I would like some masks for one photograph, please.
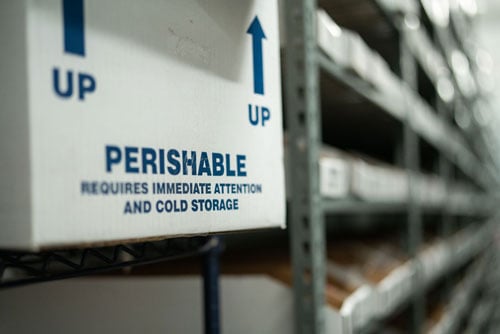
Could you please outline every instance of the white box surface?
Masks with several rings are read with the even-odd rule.
[[[279,45],[277,1],[256,0],[234,1],[157,0],[153,1],[113,0],[42,1],[28,0],[7,0],[0,3],[0,75],[5,79],[0,86],[0,190],[0,248],[30,248],[167,236],[202,234],[213,232],[284,226],[285,198],[284,192]]]
[[[322,156],[319,163],[320,169],[320,191],[321,195],[330,198],[346,198],[349,194],[349,166],[347,161],[331,156]]]
[[[349,41],[350,33],[339,27],[323,9],[317,11],[317,33],[318,45],[333,61],[342,66],[347,67],[350,61],[349,52]]]

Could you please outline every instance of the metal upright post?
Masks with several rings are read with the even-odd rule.
[[[438,169],[439,167],[439,175],[445,186],[446,195],[441,212],[440,233],[441,237],[446,238],[450,237],[453,232],[453,218],[449,209],[450,201],[449,203],[450,195],[451,176],[452,166],[450,160],[441,152],[439,152]],[[445,103],[439,96],[436,101],[436,108],[443,123],[444,124],[449,124],[450,106]],[[447,300],[449,299],[453,284],[450,273],[446,273],[445,288],[443,292],[443,297]]]
[[[220,334],[220,318],[219,285],[219,258],[222,246],[220,237],[216,236],[212,236],[209,241],[211,245],[210,249],[203,255],[203,269],[204,301],[204,312],[205,334]]]
[[[295,333],[312,334],[325,332],[325,283],[326,279],[325,268],[325,232],[323,210],[319,187],[319,153],[321,141],[319,81],[319,71],[317,58],[316,31],[316,10],[317,4],[315,0],[287,0],[286,13],[286,31],[287,35],[286,58],[286,77],[287,119],[289,140],[290,164],[288,170],[291,174],[291,194],[289,228],[290,234],[293,274],[295,325]]]
[[[422,234],[423,230],[422,221],[422,214],[419,201],[417,178],[419,174],[419,166],[420,164],[419,139],[413,128],[413,106],[407,95],[407,110],[404,128],[404,162],[408,175],[409,186],[407,218],[408,230],[408,255],[415,258],[422,243]],[[417,78],[417,72],[416,62],[409,49],[408,44],[408,34],[410,29],[417,29],[420,23],[418,17],[414,15],[406,15],[400,25],[400,56],[401,72],[402,78],[409,89],[416,90],[418,85]],[[422,324],[425,317],[425,293],[420,271],[418,269],[416,277],[412,299],[412,327],[411,329],[413,333],[420,333]]]

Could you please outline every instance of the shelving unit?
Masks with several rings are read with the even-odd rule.
[[[467,91],[457,73],[452,53],[464,44],[448,28],[440,26],[417,1],[331,1],[295,0],[286,3],[286,90],[290,185],[291,191],[289,228],[290,232],[295,302],[295,325],[298,333],[324,333],[326,329],[325,283],[327,275],[325,215],[373,215],[405,213],[407,255],[415,262],[408,290],[398,298],[394,306],[410,301],[412,318],[410,332],[421,333],[425,312],[425,289],[436,280],[449,279],[461,265],[452,264],[457,250],[430,254],[420,253],[424,232],[424,215],[433,214],[439,217],[437,229],[442,238],[449,239],[457,228],[456,220],[479,214],[488,217],[471,229],[490,226],[485,221],[496,222],[494,199],[489,191],[499,185],[488,148],[471,142],[471,136],[453,120],[459,105],[470,106],[479,96],[478,92]],[[329,132],[339,128],[327,118],[340,122],[342,118],[332,118],[333,113],[357,113],[368,120],[391,118],[403,143],[387,162],[405,170],[407,177],[407,198],[401,201],[372,201],[355,197],[326,198],[321,192],[322,172],[319,166],[322,145],[333,143]],[[428,162],[433,160],[433,173],[445,186],[448,200],[452,185],[458,180],[476,188],[478,196],[467,205],[453,205],[447,200],[434,205],[424,204],[419,196],[419,176],[429,172]],[[382,302],[379,307],[385,310],[376,316],[365,314],[342,328],[344,333],[369,331],[373,322],[381,322],[396,310],[396,306],[384,308]],[[369,118],[356,107],[351,111],[344,110],[348,104],[331,100],[335,94],[346,94],[345,100],[354,96],[374,110]],[[476,237],[465,237],[466,242],[488,245],[492,233],[486,232]],[[477,284],[477,267],[472,267],[469,277],[470,295]],[[395,41],[393,47],[377,41],[378,37]],[[433,150],[433,158],[422,156],[422,150]],[[354,308],[342,316],[357,318]],[[362,127],[350,129],[363,137]],[[476,82],[470,71],[467,80]],[[464,305],[460,306],[454,312],[463,312]],[[336,224],[333,216],[327,224]],[[428,265],[435,260],[439,265]],[[487,252],[482,248],[476,254]],[[462,300],[473,297],[465,295]]]
[[[219,279],[219,256],[222,244],[219,236],[208,237],[180,238],[103,247],[66,249],[40,252],[36,253],[9,251],[0,251],[0,289],[18,287],[30,284],[64,279],[107,272],[114,270],[184,258],[198,256],[203,258],[203,272],[204,319],[205,333],[216,334],[220,332]]]
[[[200,238],[190,239],[169,239],[161,241],[119,245],[107,247],[74,249],[33,253],[6,251],[0,251],[0,288],[6,288],[25,285],[37,282],[56,280],[92,274],[137,265],[141,265],[184,257],[201,255],[211,250],[214,246],[212,239]]]
[[[409,299],[417,288],[422,292],[447,273],[460,268],[483,252],[488,246],[483,243],[491,232],[492,224],[490,223],[478,231],[470,228],[455,235],[449,240],[436,242],[423,251],[419,252],[415,258],[408,261],[394,270],[376,285],[370,286],[363,286],[357,290],[345,300],[339,313],[335,328],[328,328],[337,332],[357,332],[369,327],[371,323],[382,320],[392,314]],[[479,269],[484,269],[484,265],[470,272],[475,277],[483,271]],[[327,272],[331,265],[327,263]]]
[[[500,300],[500,289],[495,286],[500,276],[500,253],[493,246],[500,217],[498,210],[498,163],[479,124],[462,124],[461,116],[477,107],[483,99],[473,53],[469,51],[468,18],[454,8],[448,18],[434,17],[432,11],[417,0],[287,0],[284,4],[287,37],[284,53],[285,130],[286,134],[289,254],[278,248],[247,251],[243,266],[238,258],[229,270],[252,278],[243,283],[232,277],[226,277],[232,288],[229,294],[236,294],[242,285],[266,291],[264,305],[279,305],[286,309],[270,321],[275,330],[286,314],[287,325],[281,330],[288,333],[293,319],[296,334],[353,333],[376,333],[393,326],[404,333],[493,333],[500,328],[500,314],[495,308]],[[0,251],[0,290],[31,284],[94,274],[136,266],[190,257],[202,257],[205,334],[221,333],[219,294],[221,236],[202,236],[98,247],[78,247],[38,252]],[[340,263],[336,241],[347,249],[364,248],[391,262],[375,278],[362,275],[366,258],[359,256],[351,263]],[[193,263],[186,261],[186,268],[165,269],[168,265],[148,268],[136,276],[171,275],[173,291],[185,275],[193,275]],[[431,326],[426,326],[432,301],[428,292],[438,290],[440,318]],[[324,184],[329,172],[335,177],[334,188],[342,183],[342,192],[325,192]],[[365,240],[359,235],[380,230],[379,240]],[[333,234],[351,232],[345,240]],[[287,313],[293,295],[293,315]],[[246,239],[247,234],[240,234],[234,238]],[[397,320],[404,317],[405,329]]]

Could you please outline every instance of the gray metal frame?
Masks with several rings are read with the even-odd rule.
[[[286,26],[287,30],[286,69],[286,81],[287,122],[289,127],[290,164],[289,169],[293,182],[290,190],[293,194],[291,201],[289,226],[293,271],[295,327],[298,333],[325,333],[325,320],[324,315],[325,297],[324,293],[326,276],[325,271],[325,232],[323,211],[319,187],[319,152],[321,140],[319,82],[319,66],[317,61],[316,26],[316,11],[317,5],[315,0],[293,0],[287,2]]]
[[[420,172],[420,159],[419,154],[420,142],[417,133],[415,133],[413,123],[414,123],[411,100],[407,100],[407,111],[404,126],[403,147],[404,165],[408,175],[409,181],[409,188],[407,220],[408,255],[413,258],[416,257],[423,240],[423,230],[421,209],[417,194],[417,184],[415,176]],[[410,22],[411,18],[405,17],[401,20],[399,28],[400,36],[400,61],[401,75],[404,82],[413,90],[417,90],[417,64],[408,46],[407,35],[412,28]],[[415,287],[411,302],[412,304],[412,321],[410,325],[409,332],[414,333],[420,333],[422,324],[425,317],[425,299],[423,281],[420,277],[420,272],[417,272],[415,278]]]

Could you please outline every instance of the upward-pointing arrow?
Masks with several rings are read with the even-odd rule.
[[[263,66],[263,58],[262,43],[262,39],[266,39],[266,37],[259,20],[257,16],[255,16],[248,29],[246,33],[252,35],[253,57],[254,83],[254,93],[257,94],[264,95],[264,89]]]
[[[64,48],[65,52],[81,56],[85,56],[85,41],[84,18],[84,0],[63,0],[64,41]]]

